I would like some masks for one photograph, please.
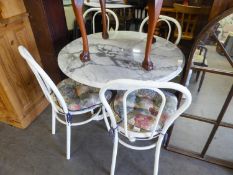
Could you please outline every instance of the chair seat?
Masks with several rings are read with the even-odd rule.
[[[157,93],[151,90],[140,90],[132,92],[129,96],[128,96],[126,104],[127,104],[127,116],[128,130],[133,133],[140,137],[141,136],[149,136],[151,133],[151,131],[154,127],[154,123],[162,100],[161,96]],[[166,99],[166,103],[162,114],[159,123],[158,128],[155,129],[159,131],[162,128],[165,122],[177,109],[177,100],[176,96],[170,93],[166,92],[164,92]],[[117,122],[119,125],[119,129],[122,133],[124,131],[123,120],[123,99],[124,91],[118,91],[118,92],[114,101],[113,106]]]
[[[92,108],[92,109],[101,105],[101,102],[99,98],[99,89],[97,88],[87,86],[79,83],[69,78],[67,79],[65,79],[58,84],[57,86],[65,101],[68,107],[68,110],[73,111],[77,111],[86,110],[90,108]],[[55,100],[55,104],[56,104],[60,112],[64,112],[63,111],[58,102],[54,94],[52,94],[52,98]],[[106,94],[106,98],[109,99],[110,99],[112,95],[111,91],[107,91]]]

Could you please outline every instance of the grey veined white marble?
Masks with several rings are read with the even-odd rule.
[[[177,46],[163,38],[157,37],[157,42],[152,45],[151,59],[154,65],[154,69],[150,71],[145,70],[140,66],[144,58],[145,48],[147,35],[143,33],[128,31],[119,31],[117,32],[113,31],[109,33],[109,39],[106,40],[102,39],[101,33],[92,34],[88,36],[90,56],[91,61],[85,63],[81,62],[79,56],[82,51],[82,39],[80,38],[70,43],[62,49],[58,56],[58,63],[60,68],[64,74],[80,83],[94,87],[101,88],[107,81],[118,79],[128,79],[160,81],[168,81],[174,78],[182,71],[184,63],[184,58],[183,54]]]

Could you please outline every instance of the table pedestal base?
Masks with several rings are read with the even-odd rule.
[[[153,36],[156,25],[162,6],[163,0],[148,0],[148,11],[149,19],[148,28],[147,41],[145,51],[145,55],[144,60],[142,63],[142,67],[148,71],[153,69],[153,64],[150,59],[151,48],[154,38]],[[81,55],[80,53],[80,58],[82,62],[85,62],[90,60],[89,49],[86,31],[84,23],[82,14],[83,0],[72,0],[72,3],[78,25],[79,25],[82,37],[83,43],[83,51]],[[103,39],[108,39],[109,37],[107,30],[106,11],[105,6],[106,8],[106,0],[99,0],[101,6],[102,16],[103,30],[102,35]]]

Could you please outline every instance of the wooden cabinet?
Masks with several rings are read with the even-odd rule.
[[[28,126],[36,117],[40,113],[44,110],[48,103],[44,97],[42,92],[36,79],[27,64],[24,60],[20,55],[17,49],[19,45],[24,45],[32,54],[35,58],[38,63],[41,64],[41,60],[37,48],[30,24],[27,13],[25,13],[25,8],[22,7],[23,1],[17,0],[8,0],[9,6],[11,2],[13,7],[17,10],[17,5],[20,8],[13,13],[7,5],[5,0],[0,0],[1,10],[2,17],[8,17],[6,18],[0,18],[0,73],[1,77],[0,80],[0,121],[1,121],[20,128],[24,128]]]
[[[63,75],[58,66],[57,59],[58,54],[61,49],[68,43],[68,29],[67,29],[63,5],[62,0],[36,0],[36,4],[34,0],[23,0],[28,13],[30,14],[29,18],[32,29],[35,35],[35,38],[44,68],[53,81],[56,83],[60,82],[64,75]]]
[[[26,9],[22,0],[0,0],[0,5],[1,17],[4,18],[9,18],[26,12]]]

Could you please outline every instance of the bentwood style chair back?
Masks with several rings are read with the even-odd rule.
[[[171,17],[163,15],[160,15],[158,21],[156,22],[165,22],[168,26],[168,30],[169,28],[167,36],[167,38],[165,39],[169,40],[171,35],[172,29],[172,24],[171,26],[170,22],[174,23],[177,29],[178,33],[177,38],[175,42],[176,45],[179,44],[181,38],[182,30],[180,23],[175,19]],[[143,28],[145,24],[146,24],[149,19],[148,15],[142,22],[140,26],[139,32],[143,32]]]
[[[106,9],[107,25],[108,32],[110,29],[110,21],[109,14],[110,14],[114,17],[115,21],[115,27],[114,31],[118,31],[119,27],[119,20],[116,14],[112,10],[108,9]],[[95,20],[97,15],[101,13],[101,8],[91,8],[87,10],[86,10],[83,15],[84,20],[85,19],[87,15],[91,12],[95,12],[92,18],[92,21],[93,33],[95,33]]]
[[[111,175],[114,175],[118,146],[118,142],[124,146],[136,150],[148,150],[156,147],[154,167],[154,175],[158,175],[159,156],[163,139],[168,129],[174,122],[189,106],[192,98],[189,90],[185,87],[176,83],[168,82],[141,81],[137,80],[128,80],[124,79],[122,80],[117,80],[107,83],[105,87],[101,88],[100,93],[100,98],[106,111],[104,110],[103,114],[109,116],[111,122],[109,126],[108,125],[109,132],[113,133],[114,137],[114,143],[111,170]],[[119,90],[111,107],[104,95],[107,90]],[[180,107],[177,109],[178,102],[176,96],[171,93],[167,92],[167,89],[180,92],[186,97]],[[138,146],[134,144],[137,142],[146,142],[146,140],[154,140],[154,143],[144,146]],[[119,138],[119,136],[123,137],[124,139]]]
[[[176,12],[176,18],[180,23],[183,31],[182,32],[182,39],[187,40],[192,40],[194,36],[195,30],[199,19],[204,15],[208,15],[210,8],[206,7],[190,6],[174,3],[173,5]],[[177,33],[176,34],[177,36]]]
[[[55,134],[56,128],[56,120],[65,125],[66,125],[66,154],[67,159],[70,159],[71,135],[71,126],[76,126],[85,124],[99,117],[100,110],[94,114],[94,109],[101,107],[101,103],[99,99],[99,89],[89,87],[78,83],[68,78],[62,81],[56,86],[50,78],[46,73],[34,59],[28,51],[27,49],[22,46],[19,46],[18,49],[22,57],[25,59],[32,71],[35,75],[41,87],[44,94],[47,99],[51,104],[52,108],[52,134]],[[73,116],[86,113],[90,113],[88,112],[92,113],[92,116],[86,120],[78,122],[72,121]]]

